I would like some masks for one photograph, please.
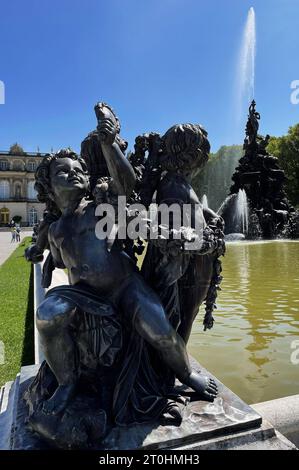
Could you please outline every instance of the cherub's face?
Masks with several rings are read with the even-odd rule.
[[[76,193],[80,196],[84,196],[88,189],[88,179],[79,161],[67,157],[65,158],[59,158],[51,163],[50,168],[50,178],[52,190],[55,196],[60,196],[65,193],[65,194]]]

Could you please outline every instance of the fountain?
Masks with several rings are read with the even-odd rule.
[[[278,159],[267,152],[267,147],[270,136],[264,137],[258,134],[260,115],[255,109],[256,105],[254,99],[249,108],[249,113],[246,128],[246,134],[243,147],[245,155],[239,160],[239,164],[232,178],[233,183],[231,187],[230,194],[217,212],[224,218],[226,224],[225,233],[230,234],[240,231],[247,238],[252,239],[295,238],[299,237],[297,220],[299,216],[295,209],[290,205],[283,187],[285,179],[284,171],[279,167]]]
[[[278,166],[278,159],[268,153],[267,148],[270,136],[264,137],[258,134],[260,115],[255,108],[256,104],[254,100],[256,40],[255,13],[253,8],[250,8],[244,30],[237,75],[238,81],[237,91],[238,109],[237,117],[241,117],[244,100],[251,101],[246,128],[246,134],[243,147],[245,155],[239,160],[239,164],[232,178],[233,182],[229,195],[221,206],[218,212],[225,220],[225,233],[228,239],[240,239],[240,234],[245,238],[253,239],[268,238],[299,238],[299,213],[290,205],[283,187],[285,179],[284,171]]]
[[[252,6],[248,12],[247,19],[245,24],[238,62],[237,73],[237,91],[236,95],[237,101],[237,113],[238,127],[239,129],[243,111],[243,104],[253,99],[254,94],[255,72],[256,39],[255,16],[255,12]],[[248,223],[249,215],[247,197],[246,192],[243,188],[239,188],[239,190],[230,194],[222,204],[218,211],[225,221],[225,231],[227,240],[244,240],[248,233]]]

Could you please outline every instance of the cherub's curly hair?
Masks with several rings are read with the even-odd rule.
[[[71,149],[67,148],[68,149],[62,149],[55,153],[49,154],[46,155],[38,166],[35,173],[35,183],[34,187],[37,192],[37,199],[41,202],[46,204],[46,211],[54,216],[60,216],[60,211],[50,196],[52,192],[51,188],[50,179],[50,167],[52,162],[60,158],[69,158],[79,161],[84,171],[87,173],[87,168],[85,163],[83,159]]]
[[[206,162],[208,161],[210,149],[210,144],[205,130],[201,125],[186,123],[172,126],[164,135],[162,138],[163,148],[162,169],[167,171],[184,169],[185,170],[194,170],[203,167]]]

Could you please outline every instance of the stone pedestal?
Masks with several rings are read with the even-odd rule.
[[[191,397],[191,401],[183,407],[183,419],[180,426],[156,423],[144,425],[136,425],[123,428],[117,427],[113,429],[99,445],[98,450],[169,449],[175,450],[196,449],[274,449],[286,450],[297,448],[274,429],[273,426],[262,420],[261,416],[225,386],[215,379],[219,387],[219,395],[214,403],[199,401],[185,388],[178,384],[182,394],[186,393]],[[49,447],[27,428],[26,421],[28,411],[22,396],[38,370],[38,365],[22,367],[21,372],[13,383],[8,383],[2,389],[0,397],[0,449],[7,449],[21,450],[45,449]],[[199,364],[193,361],[192,367],[199,369]]]

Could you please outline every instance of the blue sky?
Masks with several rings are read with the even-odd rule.
[[[38,145],[41,151],[70,146],[78,151],[82,139],[96,126],[93,106],[96,101],[106,101],[114,107],[122,123],[122,134],[132,147],[136,135],[149,131],[165,132],[172,124],[179,122],[200,122],[207,128],[213,152],[223,144],[241,143],[243,138],[243,124],[237,129],[234,117],[234,108],[236,64],[243,30],[248,10],[252,5],[255,9],[257,25],[256,90],[255,96],[262,116],[261,132],[279,135],[285,133],[290,125],[299,122],[299,107],[290,103],[290,82],[299,78],[299,37],[298,33],[299,11],[298,0],[115,0],[12,0],[0,3],[0,78],[6,85],[6,103],[0,106],[0,149],[4,150],[17,140],[28,151],[36,151]]]

